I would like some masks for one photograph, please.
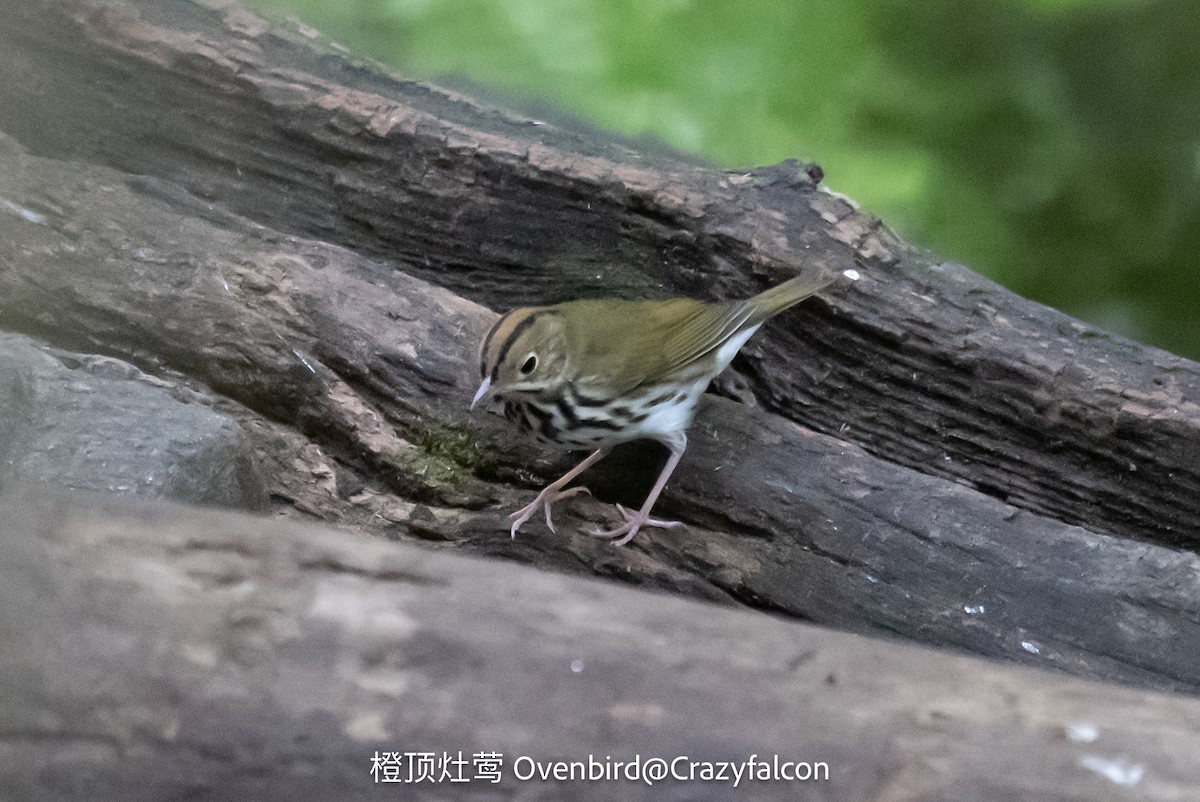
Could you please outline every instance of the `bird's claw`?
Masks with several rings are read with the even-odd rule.
[[[587,532],[590,536],[607,539],[614,539],[613,545],[622,546],[634,537],[641,527],[672,528],[681,526],[683,522],[653,518],[641,512],[632,512],[620,504],[616,504],[616,508],[623,518],[625,522],[613,529],[608,530],[592,529]]]
[[[557,491],[546,488],[528,505],[510,515],[512,522],[510,530],[510,537],[514,540],[520,527],[534,515],[540,506],[544,507],[545,519],[547,525],[552,533],[556,533],[556,528],[552,520],[551,511],[552,505],[556,502],[581,493],[586,493],[590,495],[590,490],[582,486],[577,486],[561,491]]]

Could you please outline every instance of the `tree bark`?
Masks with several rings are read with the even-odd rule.
[[[0,497],[0,638],[2,787],[9,799],[367,799],[389,792],[416,799],[752,799],[864,800],[965,799],[983,802],[1194,798],[1200,787],[1200,702],[1069,678],[847,634],[616,585],[448,554],[344,532],[216,512],[20,491]],[[719,780],[660,780],[524,781],[530,760],[599,763],[664,760],[686,778],[693,762],[776,761],[800,761],[809,780]],[[468,783],[437,781],[378,788],[371,770],[375,754],[402,752],[457,756],[462,751]],[[475,778],[475,753],[501,754],[500,783]],[[403,780],[411,755],[396,764]]]
[[[819,187],[820,168],[792,163],[734,174],[555,121],[534,120],[355,61],[304,28],[269,23],[231,3],[181,0],[16,0],[0,33],[0,131],[0,327],[69,349],[125,359],[181,393],[211,394],[252,440],[275,514],[309,517],[395,538],[639,584],[833,626],[1167,691],[1200,692],[1200,365],[1095,330],[907,245],[875,219]],[[863,278],[838,284],[763,328],[716,386],[689,435],[689,448],[656,513],[684,520],[683,528],[642,534],[620,550],[582,535],[585,525],[613,520],[612,502],[639,504],[662,458],[654,448],[623,447],[587,474],[597,499],[575,498],[559,512],[557,535],[534,520],[512,541],[505,516],[576,460],[524,442],[496,416],[468,413],[477,343],[499,309],[593,295],[743,297],[787,276],[787,262],[804,259]]]
[[[280,231],[335,243],[496,309],[584,295],[691,294],[715,299],[745,295],[786,274],[762,262],[802,258],[834,268],[861,267],[865,279],[785,318],[738,365],[759,399],[776,412],[848,438],[889,461],[960,481],[1032,511],[1119,535],[1180,545],[1194,544],[1200,531],[1200,460],[1195,446],[1200,419],[1200,376],[1194,363],[1110,335],[1015,296],[965,269],[913,250],[870,216],[817,189],[820,168],[792,163],[732,174],[667,155],[642,155],[619,142],[516,115],[352,61],[302,28],[272,26],[230,2],[83,0],[55,3],[20,0],[1,38],[13,76],[0,91],[0,125],[40,155],[105,164],[131,173],[165,178],[203,199]]]

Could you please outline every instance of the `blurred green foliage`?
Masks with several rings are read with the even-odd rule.
[[[653,133],[667,142],[733,169],[800,157],[823,165],[829,187],[857,199],[910,239],[990,275],[1015,290],[1107,328],[1200,359],[1200,0],[757,0],[251,0],[255,6],[285,10],[361,53],[392,63],[416,78],[456,75],[524,97],[546,99],[580,116],[628,134]]]

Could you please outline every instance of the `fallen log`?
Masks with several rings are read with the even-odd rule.
[[[793,163],[735,174],[554,121],[534,120],[354,60],[312,31],[267,21],[231,3],[182,0],[14,0],[0,43],[0,331],[0,487],[29,478],[322,520],[357,534],[194,511],[13,490],[0,504],[0,719],[6,723],[0,785],[19,798],[151,798],[203,794],[337,798],[367,793],[375,751],[502,751],[509,760],[500,796],[558,798],[563,786],[519,783],[513,760],[694,756],[715,761],[775,753],[831,767],[828,785],[756,785],[757,796],[852,799],[1083,799],[1196,797],[1196,693],[1200,688],[1200,365],[1096,331],[908,246],[873,218],[820,188],[820,168]],[[659,511],[686,524],[616,549],[580,534],[585,525],[612,520],[611,502],[639,503],[662,458],[654,448],[624,447],[588,474],[597,498],[572,498],[554,535],[534,523],[511,541],[505,515],[575,460],[522,441],[497,415],[469,414],[475,344],[498,310],[571,297],[742,297],[783,278],[796,259],[860,273],[765,326],[707,399]],[[691,781],[669,787],[678,798],[728,798],[729,785]],[[673,593],[663,597],[565,574],[594,575]],[[945,650],[1058,670],[1058,676],[956,655]],[[614,785],[571,786],[575,796],[610,797]],[[762,610],[875,639],[760,615]]]
[[[268,22],[232,4],[163,0],[18,0],[0,34],[0,59],[11,77],[0,90],[0,242],[0,326],[58,349],[126,361],[186,402],[214,406],[243,427],[229,442],[250,443],[275,514],[314,518],[379,534],[758,608],[859,633],[884,635],[1156,689],[1195,693],[1199,688],[1200,366],[1096,331],[905,245],[875,219],[819,188],[820,169],[796,163],[736,174],[514,114],[353,61],[312,33]],[[607,519],[612,501],[637,503],[656,470],[654,449],[626,448],[595,469],[588,481],[599,497],[568,504],[557,536],[534,525],[510,541],[504,517],[572,461],[523,442],[494,415],[468,415],[475,345],[498,309],[586,295],[737,297],[781,279],[797,259],[861,273],[767,325],[716,386],[660,509],[687,525],[613,549],[579,534],[585,524]],[[250,506],[263,497],[258,486],[222,497]]]
[[[967,484],[1018,507],[1122,537],[1193,547],[1200,532],[1200,369],[1189,361],[1121,339],[1015,296],[969,271],[909,247],[869,215],[818,189],[819,167],[793,164],[733,174],[670,155],[642,153],[617,140],[518,115],[357,62],[307,28],[272,24],[231,2],[120,0],[19,1],[0,37],[10,79],[0,90],[0,127],[41,156],[107,165],[132,174],[158,176],[213,204],[277,230],[340,245],[380,260],[379,273],[399,271],[437,284],[494,309],[596,294],[631,296],[683,293],[712,298],[741,297],[786,274],[772,260],[807,259],[836,270],[858,266],[865,279],[788,315],[736,363],[746,391],[774,412],[852,441],[884,459]]]
[[[861,637],[625,586],[431,550],[342,531],[220,512],[19,489],[0,496],[0,684],[0,785],[10,799],[361,799],[389,791],[420,799],[642,799],[795,799],[880,800],[962,798],[974,800],[1184,800],[1200,793],[1200,702]],[[408,781],[423,759],[433,779]],[[542,770],[577,779],[536,780]],[[398,785],[378,787],[391,770]]]
[[[574,500],[557,536],[536,524],[511,541],[504,514],[526,500],[534,483],[571,462],[524,441],[497,415],[468,415],[475,341],[492,318],[487,311],[444,290],[332,245],[279,235],[155,181],[33,157],[10,147],[0,174],[0,196],[40,212],[37,224],[13,216],[0,222],[0,232],[17,252],[0,278],[0,303],[12,320],[29,314],[30,329],[64,346],[102,348],[144,366],[167,365],[185,374],[174,379],[182,387],[198,382],[239,403],[226,411],[242,424],[277,507],[395,535],[403,534],[563,570],[595,573],[714,600],[735,601],[858,632],[886,634],[1153,688],[1200,691],[1197,555],[1124,539],[1033,514],[955,482],[882,461],[851,443],[809,430],[776,415],[719,397],[708,400],[694,426],[686,458],[661,507],[688,522],[684,527],[639,538],[632,548],[615,549],[578,531],[612,513],[607,501]],[[601,498],[637,503],[655,474],[656,450],[627,449],[596,469],[593,486]],[[112,236],[76,236],[75,230],[121,232]]]

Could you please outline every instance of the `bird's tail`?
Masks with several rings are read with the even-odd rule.
[[[748,299],[744,303],[750,310],[750,315],[745,325],[756,325],[798,303],[833,283],[835,278],[822,268],[812,264],[802,266],[799,274],[784,282]]]

